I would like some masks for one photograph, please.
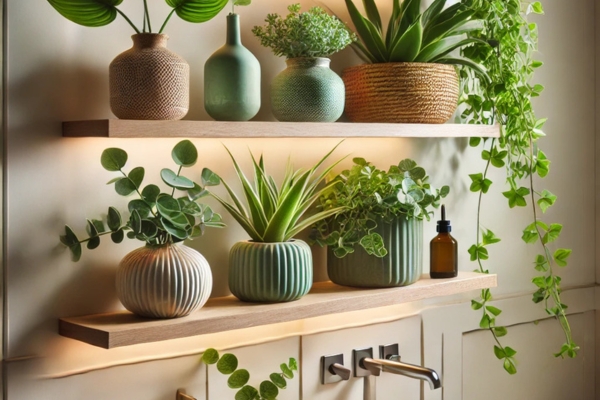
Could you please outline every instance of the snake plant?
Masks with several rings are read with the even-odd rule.
[[[229,150],[227,150],[232,160],[238,178],[242,186],[247,205],[247,210],[240,198],[222,178],[221,180],[232,200],[232,204],[212,192],[211,194],[236,220],[254,241],[267,243],[282,242],[287,241],[304,229],[321,220],[340,212],[343,208],[333,208],[304,217],[308,210],[331,185],[319,187],[328,174],[341,160],[326,168],[318,175],[317,171],[323,163],[335,149],[337,145],[309,170],[293,170],[289,161],[281,185],[277,186],[273,177],[266,172],[262,155],[258,161],[251,155],[254,168],[254,183],[250,182]]]
[[[479,41],[473,38],[466,38],[464,34],[482,28],[481,21],[472,19],[473,11],[465,9],[460,3],[452,5],[444,9],[447,0],[436,0],[421,14],[421,0],[393,0],[392,13],[385,33],[382,24],[382,20],[374,0],[363,0],[366,17],[362,15],[352,0],[345,0],[347,8],[360,40],[353,44],[354,48],[364,61],[371,63],[398,62],[413,62],[454,64],[468,66],[485,75],[483,68],[477,64],[469,60],[451,55],[452,51]]]
[[[151,23],[147,4],[147,0],[143,0],[143,27],[141,31],[118,7],[124,0],[47,0],[58,12],[66,18],[78,24],[89,27],[98,27],[107,25],[114,21],[119,14],[129,23],[136,33],[152,33]],[[175,13],[183,20],[194,23],[200,23],[208,21],[217,15],[225,6],[229,0],[166,0],[166,3],[172,8],[161,27],[158,33],[162,33],[171,16]]]

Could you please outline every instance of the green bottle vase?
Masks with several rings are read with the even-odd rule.
[[[313,280],[312,254],[308,245],[299,239],[280,243],[262,243],[250,241],[237,242],[232,248],[229,255],[229,287],[233,295],[242,301],[251,302],[266,302],[273,303],[294,301],[307,294],[312,286]]]
[[[355,251],[342,258],[337,258],[332,251],[328,250],[327,264],[329,277],[334,283],[345,286],[372,288],[407,286],[417,281],[422,276],[423,256],[423,221],[412,218],[399,217],[388,223],[380,220],[375,231],[381,235],[388,254],[382,258],[370,255],[359,245],[355,245]]]
[[[271,103],[274,116],[280,121],[309,122],[335,122],[343,113],[345,102],[345,87],[341,78],[329,68],[330,60],[326,58],[304,58],[300,57],[286,60],[287,68],[275,77],[271,86]]]
[[[204,101],[205,109],[210,116],[216,120],[223,121],[248,121],[258,113],[261,103],[261,72],[259,62],[253,54],[242,45],[240,37],[239,15],[230,13],[227,17],[227,39],[225,45],[212,54],[206,62],[204,70]]]

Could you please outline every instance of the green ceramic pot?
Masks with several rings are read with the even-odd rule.
[[[329,277],[334,283],[345,286],[376,288],[393,287],[410,285],[418,280],[422,274],[423,256],[423,221],[401,217],[396,219],[390,223],[379,221],[376,230],[382,237],[388,253],[385,257],[381,258],[370,255],[359,245],[355,246],[355,251],[342,258],[337,258],[332,251],[328,250],[327,264]]]
[[[216,120],[223,121],[248,121],[258,113],[261,103],[261,72],[259,62],[253,54],[242,45],[240,37],[239,15],[230,13],[227,17],[227,39],[225,45],[212,54],[205,64],[204,75],[204,99],[205,109],[210,116]]]
[[[307,294],[312,285],[313,279],[312,256],[309,246],[301,240],[292,240],[284,243],[261,243],[250,241],[243,241],[235,244],[230,251],[229,258],[229,287],[233,295],[242,301],[253,302],[286,302],[296,300]]]
[[[335,122],[343,113],[345,102],[345,87],[341,78],[329,68],[330,60],[326,58],[295,58],[286,60],[287,68],[275,77],[271,86],[271,102],[274,115],[279,121],[310,122]]]

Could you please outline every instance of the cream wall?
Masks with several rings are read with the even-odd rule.
[[[7,68],[7,184],[6,188],[7,260],[7,389],[10,399],[61,398],[82,398],[87,392],[94,399],[144,398],[166,400],[181,385],[203,391],[205,379],[196,357],[205,347],[237,347],[285,337],[294,342],[306,324],[316,333],[322,330],[321,320],[307,321],[105,351],[57,335],[57,318],[121,309],[113,288],[114,270],[120,258],[139,245],[131,241],[118,247],[106,242],[93,252],[85,252],[81,262],[73,264],[57,239],[65,223],[83,233],[85,219],[102,215],[108,205],[126,205],[105,183],[113,176],[99,166],[99,155],[105,147],[121,147],[130,153],[130,166],[145,165],[148,181],[158,176],[159,169],[170,164],[170,150],[177,140],[163,139],[62,139],[60,121],[111,117],[107,99],[107,65],[116,55],[130,46],[130,28],[121,18],[108,27],[93,29],[80,27],[64,19],[44,1],[6,0],[8,29]],[[574,325],[586,358],[594,353],[594,340],[584,339],[593,326],[595,268],[594,199],[585,188],[595,177],[595,88],[594,0],[545,0],[546,15],[540,19],[540,58],[546,63],[537,76],[547,89],[536,105],[538,116],[550,116],[542,146],[552,161],[551,174],[542,184],[560,197],[557,205],[548,212],[547,219],[565,224],[559,246],[574,249],[563,282],[571,311],[578,313]],[[370,312],[367,319],[380,322],[416,314],[426,307],[423,317],[423,361],[444,372],[445,392],[423,392],[429,398],[459,399],[479,382],[492,382],[504,373],[492,354],[489,336],[467,333],[476,328],[477,314],[468,310],[468,295]],[[504,240],[491,251],[490,270],[499,274],[499,288],[493,292],[505,302],[505,324],[520,324],[506,340],[517,342],[520,357],[529,361],[548,356],[546,349],[557,350],[563,342],[546,335],[533,321],[544,318],[543,310],[530,305],[532,261],[539,248],[522,244],[520,232],[530,217],[528,210],[509,210],[503,198],[502,173],[494,173],[494,184],[484,202],[483,223]],[[476,197],[468,192],[470,174],[482,170],[478,150],[469,148],[466,139],[351,139],[344,142],[336,154],[366,157],[385,167],[409,155],[425,166],[437,185],[450,184],[453,190],[446,203],[461,250],[459,257],[461,270],[473,270],[465,250],[474,240]],[[331,139],[254,139],[218,140],[194,140],[202,155],[197,171],[204,165],[231,179],[231,167],[222,146],[223,142],[248,166],[247,151],[264,152],[269,166],[282,165],[290,153],[298,165],[309,165],[338,142]],[[192,83],[190,119],[208,119],[202,105],[202,72],[204,60],[224,41],[224,13],[204,25],[191,25],[174,17],[168,27],[169,47],[190,62]],[[257,119],[270,120],[267,87],[273,76],[284,67],[284,60],[273,57],[248,31],[270,12],[285,12],[286,1],[254,0],[252,7],[240,9],[244,44],[259,57],[263,70],[263,105]],[[231,226],[191,243],[209,259],[215,277],[214,296],[227,295],[226,257],[229,246],[246,235],[230,220]],[[562,384],[557,376],[580,371],[582,359],[561,363],[548,378],[548,384]],[[332,66],[338,72],[357,61],[350,49],[334,56]],[[152,1],[150,5],[155,25],[168,12],[162,1]],[[339,317],[339,326],[356,326],[365,314],[353,313]],[[140,2],[126,2],[122,7],[128,15],[138,15]],[[327,0],[329,6],[344,16],[342,0]],[[441,303],[456,302],[451,313],[437,312]],[[526,377],[537,374],[523,362],[521,373]],[[426,225],[426,241],[435,234],[433,224]],[[517,386],[527,392],[527,378],[520,378]],[[461,349],[480,356],[462,359]],[[316,277],[325,279],[322,265],[317,265]],[[136,387],[144,388],[143,395],[132,397]],[[530,334],[547,340],[527,341]],[[264,344],[257,352],[261,354],[272,347]],[[588,395],[590,382],[582,381]],[[478,373],[485,367],[489,374]]]

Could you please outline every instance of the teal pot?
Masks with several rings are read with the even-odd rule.
[[[242,45],[240,37],[239,15],[230,13],[227,17],[227,37],[225,45],[212,54],[205,64],[204,71],[204,103],[205,109],[210,116],[216,120],[223,121],[247,121],[254,117],[259,111],[261,104],[261,72],[259,62],[253,54]]]
[[[275,77],[271,86],[271,103],[274,116],[280,121],[309,122],[335,122],[343,113],[345,101],[345,86],[341,78],[329,68],[330,60],[326,58],[294,58],[286,60],[287,68]]]
[[[117,272],[116,281],[117,295],[126,309],[140,316],[154,318],[173,318],[185,316],[204,305],[208,299],[212,290],[212,277],[209,265],[205,258],[197,251],[179,243],[156,246],[146,246],[135,250],[126,255],[120,263]]]
[[[234,296],[243,301],[252,302],[268,302],[272,303],[294,301],[307,294],[312,285],[313,277],[312,255],[309,246],[301,240],[291,240],[287,242],[275,243],[262,243],[250,241],[237,242],[230,251],[229,258],[229,287]]]
[[[359,245],[355,246],[355,251],[342,258],[337,258],[332,251],[328,250],[327,264],[329,277],[334,283],[345,286],[372,288],[394,287],[410,285],[418,280],[422,274],[423,256],[423,224],[422,220],[400,217],[389,223],[379,221],[376,231],[383,237],[383,241],[388,253],[385,257],[381,258],[370,255]]]
[[[187,114],[189,107],[189,66],[185,60],[165,47],[169,36],[162,34],[141,33],[132,36],[133,47],[117,56],[111,63],[109,67],[109,80],[110,106],[113,113],[120,119],[151,120],[179,120]]]

